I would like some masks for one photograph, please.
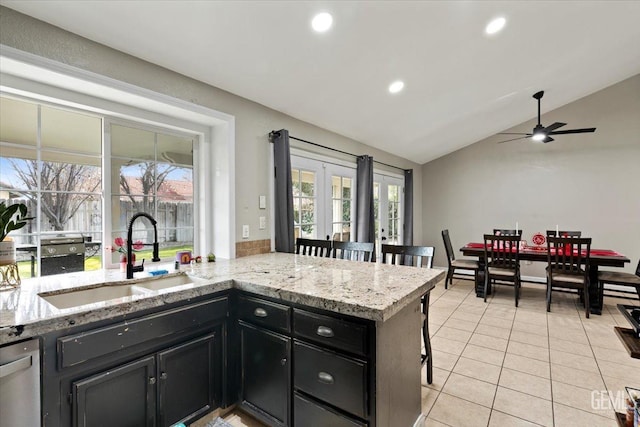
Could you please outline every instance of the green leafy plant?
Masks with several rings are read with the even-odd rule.
[[[0,241],[2,241],[11,231],[20,229],[26,225],[29,220],[34,219],[31,217],[27,217],[27,207],[25,204],[21,203],[6,206],[4,202],[0,202]]]

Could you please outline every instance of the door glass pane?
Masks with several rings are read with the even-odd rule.
[[[351,209],[351,195],[352,179],[347,177],[337,176],[331,176],[332,188],[332,210],[331,214],[332,222],[332,240],[347,241],[351,240],[351,230],[352,226]]]
[[[292,184],[294,215],[294,237],[312,238],[316,238],[317,234],[317,225],[315,195],[315,183],[316,175],[314,172],[297,169],[292,169]]]
[[[400,223],[399,214],[400,199],[399,197],[400,187],[396,185],[388,185],[388,225],[387,240],[388,244],[399,244],[399,235],[400,237],[399,228]]]

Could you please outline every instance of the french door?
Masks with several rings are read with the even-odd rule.
[[[355,168],[348,167],[313,159],[292,155],[292,183],[294,214],[294,237],[349,241],[355,237],[354,229],[355,207]]]
[[[374,209],[376,250],[380,256],[382,244],[402,244],[403,240],[402,231],[402,213],[404,198],[404,182],[402,178],[379,174],[374,174]]]

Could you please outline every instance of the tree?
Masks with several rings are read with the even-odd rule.
[[[71,164],[67,163],[41,162],[34,160],[23,160],[19,163],[11,158],[11,163],[18,179],[28,188],[33,189],[38,188],[38,167],[40,163],[40,188],[47,191],[41,193],[41,211],[49,222],[53,230],[58,231],[64,230],[66,224],[76,213],[83,203],[93,197],[92,193],[96,191],[101,185],[101,178],[98,169],[88,165]],[[35,194],[26,192],[25,196],[35,204],[36,203]]]

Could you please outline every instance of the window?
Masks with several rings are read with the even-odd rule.
[[[102,121],[99,117],[19,100],[2,97],[0,101],[0,200],[8,204],[19,202],[27,204],[29,216],[36,217],[27,226],[11,234],[16,241],[17,259],[22,260],[19,270],[22,277],[33,277],[39,271],[73,271],[102,268],[101,254],[95,252],[85,259],[85,252],[73,252],[74,246],[60,247],[64,242],[81,243],[100,236],[102,224],[102,184],[101,180],[102,132]],[[60,258],[60,250],[65,250],[65,256]]]
[[[126,238],[129,222],[135,213],[142,212],[150,214],[157,222],[158,239],[160,243],[161,255],[172,256],[179,250],[193,250],[194,234],[194,204],[193,153],[196,137],[172,134],[138,127],[110,124],[111,172],[111,216],[112,242],[118,237]],[[153,242],[153,227],[145,217],[134,224],[133,241]],[[151,258],[151,248],[137,255],[138,260],[142,257]],[[112,262],[119,262],[115,253]]]
[[[115,237],[126,237],[128,222],[134,212],[143,211],[157,218],[160,246],[169,249],[163,256],[170,257],[179,248],[193,249],[194,235],[194,205],[193,152],[197,137],[158,130],[152,131],[114,124],[110,129],[110,146],[102,135],[105,118],[82,111],[78,111],[2,96],[0,100],[0,200],[8,204],[19,201],[28,204],[29,215],[35,217],[26,227],[10,234],[15,240],[21,278],[66,272],[99,269],[118,261],[116,256],[102,260],[103,246],[110,248]],[[137,223],[133,241],[153,242],[144,223]],[[111,197],[103,198],[109,188]],[[103,222],[103,218],[112,218],[110,223]],[[60,256],[60,250],[65,250],[65,256]],[[111,237],[104,239],[105,231]],[[70,246],[57,246],[66,243]]]

